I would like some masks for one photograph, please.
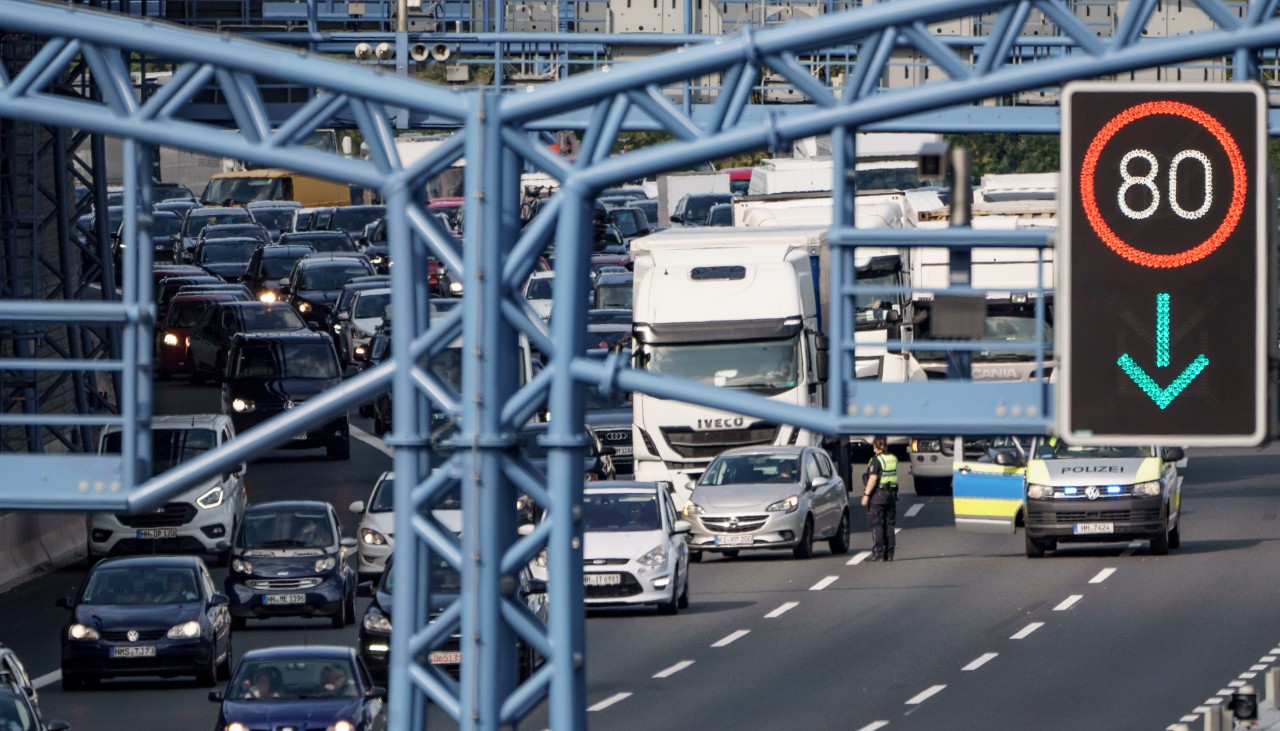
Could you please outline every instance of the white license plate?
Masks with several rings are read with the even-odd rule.
[[[286,605],[303,604],[307,601],[305,594],[268,594],[263,596],[263,603],[266,605]]]
[[[753,537],[749,535],[719,535],[715,536],[715,545],[750,545],[753,541]]]
[[[138,529],[136,535],[137,539],[164,539],[177,537],[177,528],[155,528],[153,529]]]
[[[304,440],[308,439],[308,432],[304,432],[295,435],[291,438],[294,440]]]
[[[633,456],[633,446],[619,446],[614,448],[614,452],[615,456]]]
[[[111,648],[110,656],[118,658],[127,658],[152,657],[156,656],[156,646],[117,646]]]
[[[461,663],[461,651],[434,651],[429,653],[428,658],[430,664],[437,665],[457,665]]]
[[[1111,523],[1078,523],[1074,525],[1074,534],[1079,535],[1108,534],[1114,533],[1114,525]]]
[[[613,586],[621,584],[621,575],[614,573],[586,573],[584,576],[584,586]]]

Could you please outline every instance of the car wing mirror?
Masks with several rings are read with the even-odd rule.
[[[674,522],[673,531],[676,534],[689,534],[692,530],[692,524],[684,520],[678,520]]]
[[[1168,462],[1174,462],[1181,461],[1185,456],[1185,450],[1180,447],[1167,447],[1162,450],[1162,460]]]
[[[228,605],[230,601],[228,596],[226,594],[218,593],[214,593],[210,598],[209,606],[223,606]]]
[[[340,542],[340,546],[347,548],[355,548],[358,546],[358,542],[356,538],[350,536],[341,538]]]

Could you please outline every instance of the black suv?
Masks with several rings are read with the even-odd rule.
[[[302,258],[297,262],[288,279],[282,286],[282,293],[287,296],[289,301],[306,320],[325,326],[333,305],[347,282],[356,277],[376,274],[370,262],[362,256],[348,254],[318,253]]]
[[[280,300],[280,281],[287,278],[298,260],[316,251],[309,245],[294,245],[282,244],[262,247],[254,252],[249,262],[242,282],[248,286],[254,297],[263,301],[272,302]]]
[[[288,303],[253,302],[217,303],[203,313],[188,334],[187,358],[190,380],[193,385],[202,385],[208,377],[217,380],[223,378],[232,339],[238,333],[296,331],[306,331],[307,325]]]
[[[238,434],[339,384],[343,375],[331,337],[326,333],[298,331],[286,333],[238,334],[232,339],[221,397],[222,412],[231,416]],[[284,448],[302,448],[325,447],[329,458],[344,460],[350,457],[348,416],[344,413],[326,424],[295,436]]]

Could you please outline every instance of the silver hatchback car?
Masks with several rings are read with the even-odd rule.
[[[791,548],[798,559],[812,556],[814,540],[826,540],[833,554],[845,554],[849,547],[849,506],[845,483],[838,475],[829,456],[818,446],[731,448],[715,458],[696,485],[683,512],[693,527],[688,539],[691,560],[698,561],[703,551],[713,551],[732,556],[743,550]]]

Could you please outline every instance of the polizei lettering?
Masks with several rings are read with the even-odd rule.
[[[729,418],[697,419],[696,424],[696,429],[724,429],[739,428],[745,425],[745,417]]]
[[[1063,474],[1074,473],[1120,473],[1124,472],[1123,467],[1112,465],[1110,466],[1064,466],[1061,470]]]

